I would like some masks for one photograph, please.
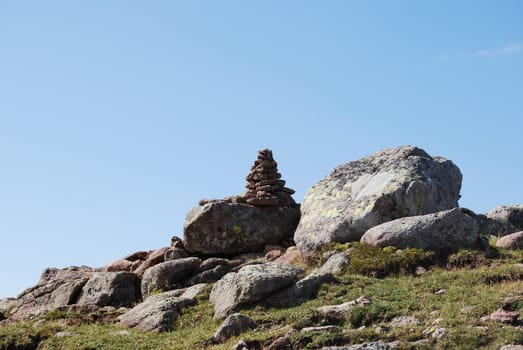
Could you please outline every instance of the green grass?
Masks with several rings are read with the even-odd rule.
[[[0,350],[15,349],[34,349],[39,342],[39,350],[77,349],[82,350],[161,349],[231,349],[241,338],[258,348],[266,347],[276,338],[283,335],[291,328],[326,325],[338,326],[334,332],[297,333],[290,338],[293,349],[316,349],[325,346],[350,344],[380,340],[388,342],[399,341],[398,349],[496,349],[505,344],[523,344],[523,331],[521,326],[480,322],[480,317],[488,314],[505,304],[504,298],[513,297],[506,307],[523,313],[523,269],[512,266],[523,261],[523,251],[494,250],[488,253],[464,251],[442,258],[433,253],[414,250],[377,249],[356,244],[350,265],[344,274],[337,276],[339,282],[322,286],[318,298],[294,307],[279,309],[256,305],[241,311],[257,321],[258,327],[231,339],[223,344],[212,344],[209,340],[222,321],[213,319],[213,307],[208,301],[209,289],[199,297],[196,306],[185,309],[175,323],[171,332],[155,334],[126,329],[115,324],[115,318],[53,312],[38,320],[0,327]],[[326,316],[314,310],[320,306],[338,304],[355,299],[363,295],[372,300],[371,304],[355,308],[346,314],[338,316]],[[390,329],[377,333],[376,326],[386,326],[392,318],[400,315],[415,316],[422,324]],[[414,343],[425,338],[424,331],[435,325],[446,328],[446,335],[438,341],[430,339],[425,343]],[[417,277],[411,271],[421,265],[428,269],[427,274]],[[55,337],[56,332],[70,332],[71,336]],[[435,293],[443,288],[445,293]]]

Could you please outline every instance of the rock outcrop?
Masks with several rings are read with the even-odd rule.
[[[462,176],[460,170],[449,160],[439,157],[432,157],[423,150],[412,146],[405,146],[396,148],[382,150],[370,156],[337,167],[331,174],[309,189],[301,206],[302,216],[294,236],[297,246],[304,255],[310,256],[326,243],[337,242],[358,241],[369,228],[394,219],[409,216],[422,215],[450,209],[458,206]]]
[[[208,254],[230,254],[259,251],[269,244],[277,244],[284,240],[291,239],[299,220],[300,214],[299,210],[290,206],[260,207],[244,204],[230,203],[226,201],[218,201],[195,207],[187,215],[184,227],[184,246],[188,252]]]
[[[478,234],[478,225],[474,218],[468,215],[466,210],[459,208],[426,215],[401,218],[381,224],[370,229],[361,237],[361,242],[381,247],[389,246],[393,246],[397,248],[418,248],[428,250],[451,252],[464,248],[486,248],[488,244],[485,238]]]
[[[232,272],[227,274],[214,285],[210,295],[210,301],[214,306],[214,316],[217,318],[223,318],[238,310],[242,306],[259,301],[280,290],[293,284],[304,271],[297,267],[282,263],[269,262],[269,263],[243,266],[237,273]]]

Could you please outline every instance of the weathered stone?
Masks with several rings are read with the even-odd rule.
[[[315,326],[302,328],[300,331],[301,333],[318,332],[334,332],[339,330],[340,328],[336,326],[332,325],[327,325],[325,326]]]
[[[421,321],[417,318],[413,316],[397,316],[390,321],[389,326],[392,328],[399,328],[409,326],[414,326],[421,325]]]
[[[518,311],[508,311],[501,308],[499,308],[491,314],[487,316],[481,317],[480,320],[486,322],[486,321],[495,322],[499,322],[509,324],[516,324],[519,318],[520,314]]]
[[[145,298],[155,291],[166,291],[174,289],[178,286],[181,286],[181,282],[197,270],[201,262],[201,258],[193,257],[162,262],[146,270],[142,278],[141,287],[142,297]]]
[[[216,343],[221,343],[234,336],[238,335],[246,330],[251,329],[255,327],[255,323],[250,317],[237,313],[230,315],[226,318],[212,337],[212,341]]]
[[[501,205],[503,206],[498,206],[494,208],[485,215],[489,218],[494,219],[503,223],[508,223],[514,226],[518,230],[523,230],[523,205]]]
[[[151,267],[164,261],[166,251],[170,248],[168,247],[164,247],[157,250],[151,251],[148,255],[146,260],[134,271],[138,276],[142,276],[147,269]]]
[[[210,302],[214,304],[215,318],[222,318],[238,310],[241,306],[259,301],[274,293],[287,287],[294,283],[299,275],[303,273],[303,270],[294,266],[281,263],[270,262],[263,264],[245,266],[236,273],[232,272],[227,274],[213,286],[210,296]]]
[[[119,259],[114,261],[113,261],[107,265],[103,268],[103,271],[108,272],[131,271],[134,264],[134,261],[127,260],[123,259]]]
[[[330,273],[322,273],[317,269],[304,278],[298,281],[291,286],[268,297],[266,302],[269,306],[280,307],[288,307],[300,304],[316,297],[322,284],[336,281]]]
[[[342,273],[344,268],[349,265],[350,260],[349,256],[352,249],[341,253],[337,253],[329,257],[325,263],[318,269],[318,274],[331,274],[333,275]]]
[[[76,304],[83,305],[95,305],[99,307],[106,306],[130,306],[140,299],[139,284],[139,280],[136,274],[131,272],[101,272],[94,275],[83,287],[78,300]]]
[[[354,300],[337,305],[332,305],[320,307],[315,310],[325,314],[342,314],[347,312],[356,307],[366,305],[371,303],[372,301],[363,296],[362,296]]]
[[[381,247],[392,246],[402,249],[407,248],[417,248],[440,251],[456,251],[463,248],[476,248],[485,249],[488,245],[484,237],[478,235],[478,225],[474,219],[465,213],[459,207],[454,209],[437,213],[398,219],[381,224],[370,229],[361,237],[361,242]]]
[[[266,251],[265,258],[269,261],[274,261],[280,257],[282,256],[282,251],[277,249],[274,249],[267,252]]]
[[[389,344],[380,341],[376,342],[373,342],[357,344],[353,345],[339,346],[331,346],[323,347],[322,350],[390,350],[394,349]]]
[[[176,260],[178,259],[187,258],[188,254],[184,249],[180,248],[176,248],[170,247],[172,248],[167,249],[164,255],[164,261]]]
[[[245,204],[234,204],[221,201],[193,208],[187,215],[184,228],[184,245],[187,251],[208,254],[231,254],[261,250],[268,244],[277,244],[283,240],[291,238],[300,217],[299,210],[289,207],[256,207]]]
[[[287,248],[286,252],[283,255],[276,259],[276,263],[277,262],[285,263],[297,266],[298,265],[304,264],[304,258],[296,246],[292,246],[288,248]]]
[[[337,167],[331,174],[309,189],[301,206],[302,216],[294,237],[297,246],[304,255],[311,256],[325,244],[331,242],[358,241],[367,230],[382,223],[401,217],[427,214],[458,207],[458,202],[462,176],[458,168],[450,161],[440,157],[431,157],[421,149],[409,146],[395,148],[383,150],[373,155]]]
[[[177,236],[172,236],[171,239],[171,247],[175,248],[179,248],[183,249],[183,242],[181,238]]]
[[[18,321],[30,319],[37,317],[50,310],[56,309],[62,306],[76,303],[82,288],[95,273],[94,270],[88,267],[69,267],[64,269],[48,268],[42,274],[38,284],[26,290],[19,295],[17,299],[17,304],[10,310],[9,317],[11,321]]]
[[[206,289],[206,284],[198,284],[185,289],[174,290],[154,295],[148,298],[143,302],[139,304],[119,317],[120,323],[122,325],[139,329],[145,331],[156,332],[167,331],[171,329],[173,324],[180,312],[181,308],[194,304],[196,296],[202,293]]]
[[[209,270],[206,270],[197,274],[193,276],[186,282],[185,281],[185,286],[190,286],[195,284],[204,283],[212,283],[217,281],[232,270],[231,266],[225,265],[219,265]]]
[[[519,232],[514,233],[504,236],[500,238],[496,241],[496,246],[498,247],[515,250],[516,249],[523,249],[523,231],[519,231]]]
[[[228,259],[212,257],[207,259],[203,261],[202,262],[199,267],[199,271],[201,272],[215,268],[216,266],[223,265],[231,267],[234,267],[239,265],[243,262],[240,260],[228,260]]]
[[[149,253],[146,251],[139,251],[134,253],[133,253],[123,258],[125,260],[131,261],[142,260],[146,260]]]

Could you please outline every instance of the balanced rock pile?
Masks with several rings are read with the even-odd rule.
[[[291,195],[296,192],[292,189],[285,187],[285,181],[281,179],[281,175],[277,169],[277,164],[273,157],[272,151],[268,149],[258,151],[258,157],[255,162],[246,178],[247,182],[246,186],[247,190],[243,196],[248,204],[256,206],[297,206]]]

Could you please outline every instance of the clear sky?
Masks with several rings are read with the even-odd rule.
[[[13,296],[35,283],[46,266],[87,265],[97,267],[138,250],[147,250],[169,245],[171,235],[182,235],[184,216],[202,198],[218,198],[243,192],[245,177],[260,148],[271,147],[287,185],[297,190],[295,199],[301,203],[307,189],[328,174],[334,167],[385,148],[410,144],[455,161],[464,175],[460,205],[482,213],[499,204],[523,203],[522,173],[523,129],[523,1],[152,1],[0,1],[0,297]]]

